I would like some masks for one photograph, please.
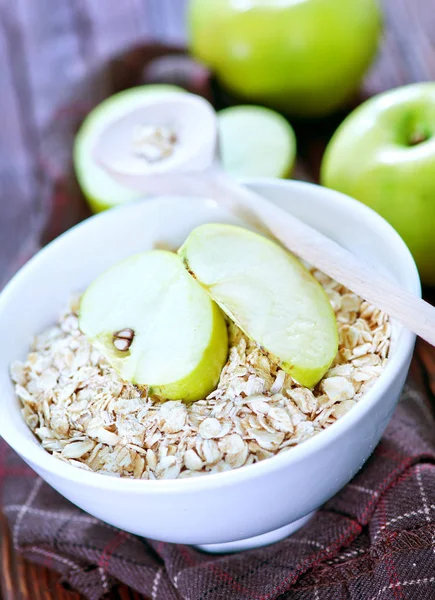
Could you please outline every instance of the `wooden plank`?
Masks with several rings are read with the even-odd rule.
[[[14,600],[14,590],[16,586],[17,577],[16,572],[17,557],[12,548],[12,546],[6,519],[3,514],[0,513],[0,532],[1,574],[0,585],[1,597],[5,600]]]

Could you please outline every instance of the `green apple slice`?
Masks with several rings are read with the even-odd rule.
[[[96,163],[93,156],[93,149],[98,138],[111,121],[118,119],[128,112],[137,108],[152,94],[183,92],[182,87],[166,84],[155,84],[141,86],[126,90],[109,97],[91,111],[83,122],[76,136],[73,155],[75,171],[79,185],[93,212],[98,212],[138,198],[138,192],[120,184],[107,174],[105,170]]]
[[[81,300],[79,320],[81,331],[117,371],[123,379],[139,385],[149,386],[150,392],[166,399],[192,401],[203,398],[215,388],[226,360],[228,349],[227,328],[222,312],[201,287],[187,272],[178,256],[170,252],[158,250],[135,255],[115,265],[98,277],[86,291]]]
[[[291,176],[296,156],[296,139],[293,129],[285,118],[273,110],[259,106],[237,106],[224,109],[218,112],[218,122],[221,159],[224,169],[231,175],[238,178],[249,177],[266,177],[285,178]]]
[[[280,360],[283,369],[302,385],[309,387],[315,386],[329,368],[338,350],[338,337],[336,319],[330,303],[321,285],[295,257],[273,241],[240,227],[220,224],[206,224],[195,229],[180,249],[179,253],[186,267],[229,317],[255,342]]]

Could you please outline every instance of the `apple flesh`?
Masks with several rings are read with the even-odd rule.
[[[228,316],[256,343],[279,359],[283,369],[302,385],[309,387],[315,386],[329,368],[338,351],[338,339],[336,318],[329,301],[321,285],[295,257],[273,241],[240,227],[217,224],[206,224],[195,229],[178,252],[186,267]]]
[[[371,207],[386,219],[400,234],[412,252],[424,283],[435,285],[435,83],[421,83],[394,89],[369,100],[355,110],[341,125],[329,143],[322,162],[321,177],[322,184],[351,196]]]
[[[75,170],[78,182],[85,197],[92,211],[99,212],[138,198],[138,192],[115,181],[94,159],[93,152],[97,139],[110,122],[119,118],[130,111],[140,107],[141,103],[151,95],[166,93],[183,92],[182,88],[173,85],[159,84],[141,86],[120,92],[108,98],[92,110],[84,120],[75,138],[73,157]]]
[[[296,152],[296,139],[292,128],[286,119],[281,115],[270,109],[258,106],[237,106],[224,109],[218,112],[218,128],[222,166],[231,176],[239,178],[248,177],[266,177],[285,178],[291,175],[295,160]]]
[[[194,56],[216,73],[219,80],[233,95],[260,104],[264,104],[285,113],[301,116],[322,116],[342,106],[354,93],[377,51],[381,30],[381,14],[378,0],[189,0],[190,46]]]
[[[171,252],[156,250],[133,256],[115,265],[98,277],[86,291],[81,300],[79,322],[82,331],[122,378],[135,384],[149,387],[149,392],[165,399],[174,400],[194,401],[205,397],[215,388],[227,358],[228,348],[227,328],[222,312],[201,287],[187,272],[178,256]]]

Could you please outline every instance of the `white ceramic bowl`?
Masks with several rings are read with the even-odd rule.
[[[0,434],[41,477],[68,499],[89,513],[115,526],[136,534],[164,541],[199,545],[222,544],[217,550],[239,549],[262,544],[286,535],[306,520],[307,516],[330,498],[352,478],[376,446],[394,410],[407,374],[414,344],[414,335],[394,324],[391,357],[385,370],[375,385],[353,409],[325,431],[288,452],[256,464],[233,471],[191,479],[152,481],[119,479],[84,471],[59,461],[45,452],[23,422],[8,372],[8,366],[12,360],[25,357],[32,336],[52,323],[73,293],[83,290],[101,272],[115,262],[136,252],[151,249],[157,241],[177,248],[195,226],[205,222],[237,222],[209,200],[165,198],[146,200],[100,214],[73,228],[40,252],[16,275],[0,296],[0,405]],[[338,193],[313,185],[294,181],[256,180],[249,183],[251,187],[364,258],[410,291],[420,294],[419,278],[411,255],[398,234],[379,216],[363,205]],[[266,534],[253,540],[245,539]]]

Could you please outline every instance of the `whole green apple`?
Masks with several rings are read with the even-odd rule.
[[[322,116],[341,106],[353,95],[376,52],[382,27],[378,0],[189,0],[190,44],[193,55],[212,69],[222,84],[233,94],[253,102],[270,106],[283,112],[300,116]]]
[[[435,284],[435,83],[421,83],[394,89],[369,100],[359,107],[341,124],[328,145],[322,164],[321,181],[324,185],[345,193],[367,204],[391,223],[409,246],[419,268],[423,283]]]

